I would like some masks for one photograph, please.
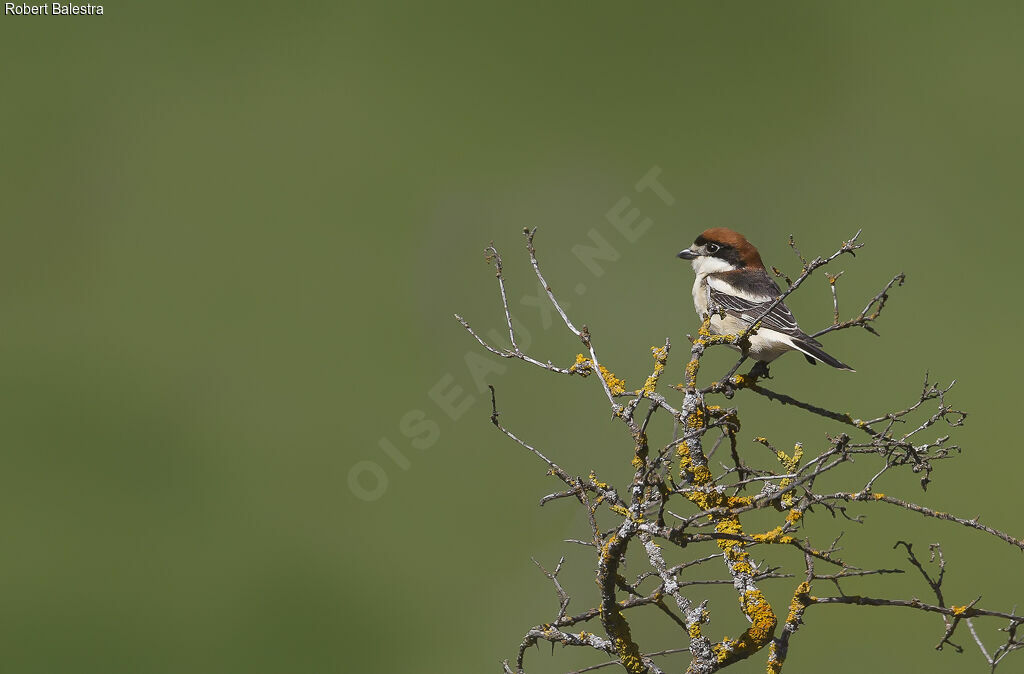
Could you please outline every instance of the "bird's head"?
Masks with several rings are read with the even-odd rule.
[[[692,261],[694,270],[699,274],[711,274],[746,269],[765,269],[756,248],[742,235],[728,228],[718,227],[706,230],[698,236],[690,247],[677,254],[679,258]]]

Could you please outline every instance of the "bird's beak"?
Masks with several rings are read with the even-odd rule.
[[[692,260],[700,256],[699,254],[690,248],[687,248],[678,253],[677,257],[686,260]]]

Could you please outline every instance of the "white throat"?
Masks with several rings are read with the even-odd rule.
[[[704,316],[708,310],[708,276],[714,274],[736,270],[736,267],[717,257],[701,256],[692,260],[692,266],[696,277],[692,289],[692,293],[695,309],[698,316]]]
[[[709,256],[701,256],[694,259],[691,264],[699,282],[702,281],[707,275],[737,270],[738,268],[720,258]]]

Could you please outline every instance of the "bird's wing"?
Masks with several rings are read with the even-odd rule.
[[[709,286],[711,309],[719,308],[724,310],[727,314],[734,316],[748,323],[752,323],[759,318],[774,300],[759,302],[753,301],[736,295],[723,292]],[[792,336],[805,336],[799,327],[796,320],[784,303],[780,302],[761,320],[762,327],[777,331]]]

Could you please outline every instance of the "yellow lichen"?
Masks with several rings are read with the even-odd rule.
[[[769,654],[767,664],[767,674],[780,674],[782,669],[782,661],[778,659],[778,657],[774,641],[769,644]]]
[[[626,388],[625,381],[616,377],[614,374],[602,365],[600,365],[599,368],[601,375],[612,395],[620,395],[626,392]]]
[[[630,517],[631,513],[628,509],[620,505],[613,504],[609,506],[612,511],[624,517]]]
[[[704,413],[700,407],[697,407],[692,414],[688,415],[686,422],[689,428],[702,428],[705,426]]]
[[[713,646],[712,649],[718,662],[723,662],[734,648],[733,641],[727,636],[722,638],[722,642]]]
[[[692,470],[695,484],[702,485],[711,481],[712,475],[707,466],[700,465],[694,467]]]
[[[743,539],[744,533],[738,514],[722,514],[719,509],[731,509],[747,507],[754,503],[754,496],[729,496],[713,488],[713,476],[704,461],[696,461],[688,444],[683,441],[677,448],[681,475],[697,488],[686,493],[686,497],[697,507],[709,512],[708,516],[714,523],[716,533],[725,535],[715,541],[722,551],[732,576],[737,579],[750,578],[755,572]],[[711,647],[720,665],[725,666],[758,651],[771,641],[777,622],[774,612],[764,595],[758,589],[747,589],[740,597],[741,608],[752,624],[736,641],[726,638]],[[685,419],[690,429],[706,426],[706,416],[720,414],[719,408],[698,408]],[[772,531],[754,537],[760,542],[781,543],[792,542],[793,538],[784,535],[781,526]],[[700,636],[700,625],[694,622],[687,627],[692,639]],[[687,372],[687,385],[693,386],[697,363],[691,362],[694,367]],[[704,458],[698,454],[698,460]]]
[[[756,644],[764,645],[771,637],[777,624],[777,619],[769,603],[760,590],[750,590],[744,593],[744,611],[753,622],[747,632]]]
[[[607,563],[611,558],[611,552],[613,547],[617,541],[617,534],[612,534],[609,539],[602,548],[601,553],[602,562]]]
[[[696,358],[692,358],[685,367],[685,386],[691,388],[696,386],[696,379],[699,368],[699,360]]]
[[[652,393],[655,389],[659,378],[665,368],[665,364],[667,359],[668,353],[666,347],[651,347],[652,353],[655,360],[655,367],[652,375],[647,378],[642,390],[645,393]]]
[[[605,482],[598,480],[595,471],[590,471],[589,478],[592,483],[601,488],[606,490],[610,490],[611,488],[609,484]]]
[[[618,637],[614,639],[614,647],[619,656],[620,662],[627,672],[639,673],[647,671],[647,667],[643,663],[638,651],[636,645],[625,639]]]
[[[583,377],[589,376],[593,371],[593,362],[581,353],[576,356],[574,364],[569,369],[570,373],[578,374]]]
[[[682,479],[689,481],[692,477],[693,462],[690,453],[690,449],[686,441],[682,441],[676,449],[676,453],[680,460],[680,475]]]
[[[800,618],[804,609],[809,603],[809,599],[808,595],[810,586],[808,582],[804,581],[795,588],[793,599],[791,600],[789,612],[787,619],[787,623],[795,624]]]
[[[752,538],[760,543],[785,544],[792,543],[794,539],[790,536],[784,535],[782,527],[780,526],[761,534],[753,534]]]
[[[724,639],[721,644],[717,644],[711,648],[720,664],[726,665],[745,658],[764,647],[773,637],[777,619],[770,605],[760,590],[749,590],[744,592],[740,599],[742,610],[751,622],[750,627],[736,640]]]
[[[801,443],[796,443],[794,449],[793,455],[789,456],[780,450],[776,452],[779,460],[782,464],[787,473],[795,473],[798,467],[803,454],[803,448]],[[781,497],[781,502],[784,507],[792,507],[794,500],[794,496],[792,492],[787,492]],[[784,490],[792,483],[792,478],[783,478],[780,482],[780,488]]]
[[[744,549],[744,545],[743,541],[730,538],[720,538],[717,542],[718,547],[724,551],[726,559],[731,562],[740,562],[744,561],[748,558],[748,554]],[[735,516],[729,516],[719,520],[715,526],[716,533],[740,536],[743,532],[739,519]]]
[[[732,568],[732,573],[738,573],[753,574],[753,567],[749,563],[745,561],[741,561],[734,564]]]

